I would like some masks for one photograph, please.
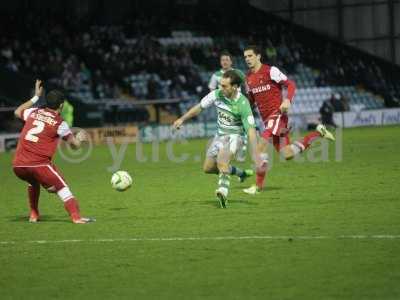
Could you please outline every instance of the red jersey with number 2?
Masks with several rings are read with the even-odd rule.
[[[30,108],[22,111],[22,116],[25,123],[19,138],[18,144],[13,163],[13,166],[32,166],[44,164],[48,164],[52,159],[58,144],[59,138],[63,138],[66,139],[72,133],[68,125],[56,111],[46,108]]]

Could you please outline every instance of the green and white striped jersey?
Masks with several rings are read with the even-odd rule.
[[[248,99],[242,94],[239,91],[234,99],[229,99],[224,96],[221,90],[218,89],[211,92],[200,100],[200,107],[203,109],[207,108],[214,104],[217,110],[217,135],[237,134],[242,135],[247,132],[249,128],[255,128],[255,122]]]
[[[219,69],[221,70],[215,72],[211,77],[208,86],[210,90],[215,90],[219,88],[219,84],[222,77],[225,72],[223,69]],[[244,83],[245,76],[243,72],[238,69],[231,68],[233,69],[230,70],[234,70],[238,73]]]

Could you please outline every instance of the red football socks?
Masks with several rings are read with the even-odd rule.
[[[268,167],[268,166],[267,162],[263,162],[262,166],[258,168],[257,167],[256,174],[256,184],[259,189],[261,189],[264,187],[264,183]]]
[[[321,137],[320,133],[316,131],[313,131],[304,137],[303,140],[299,141],[304,147],[305,148],[301,150],[303,151],[306,150],[314,141]]]
[[[73,221],[75,220],[79,220],[80,218],[79,205],[75,198],[70,198],[70,199],[65,202],[64,201],[64,206],[67,211],[71,217]]]
[[[34,212],[37,216],[39,215],[39,211],[38,207],[40,192],[40,185],[33,185],[35,186],[30,185],[29,184],[28,189],[29,204],[31,212]]]

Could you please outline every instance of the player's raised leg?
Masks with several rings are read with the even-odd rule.
[[[318,124],[316,128],[316,131],[320,133],[321,137],[327,139],[331,141],[335,141],[335,138],[331,132],[327,130],[326,126],[322,124]]]
[[[328,131],[324,125],[319,124],[315,131],[311,132],[301,139],[293,143],[282,148],[283,154],[286,160],[289,160],[308,149],[314,142],[321,138],[327,139],[333,142],[335,139],[332,133]]]

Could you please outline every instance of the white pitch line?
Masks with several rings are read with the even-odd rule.
[[[46,244],[69,243],[104,243],[127,242],[148,242],[154,241],[158,242],[175,241],[209,241],[232,240],[286,240],[290,241],[299,240],[324,240],[347,239],[351,239],[358,240],[362,239],[377,240],[389,240],[400,239],[400,235],[350,235],[328,236],[292,236],[288,235],[283,236],[265,235],[256,235],[252,236],[228,236],[206,237],[158,237],[152,238],[127,238],[105,239],[86,239],[88,240],[80,239],[54,240],[40,240],[18,241],[0,241],[0,245],[29,244]]]

